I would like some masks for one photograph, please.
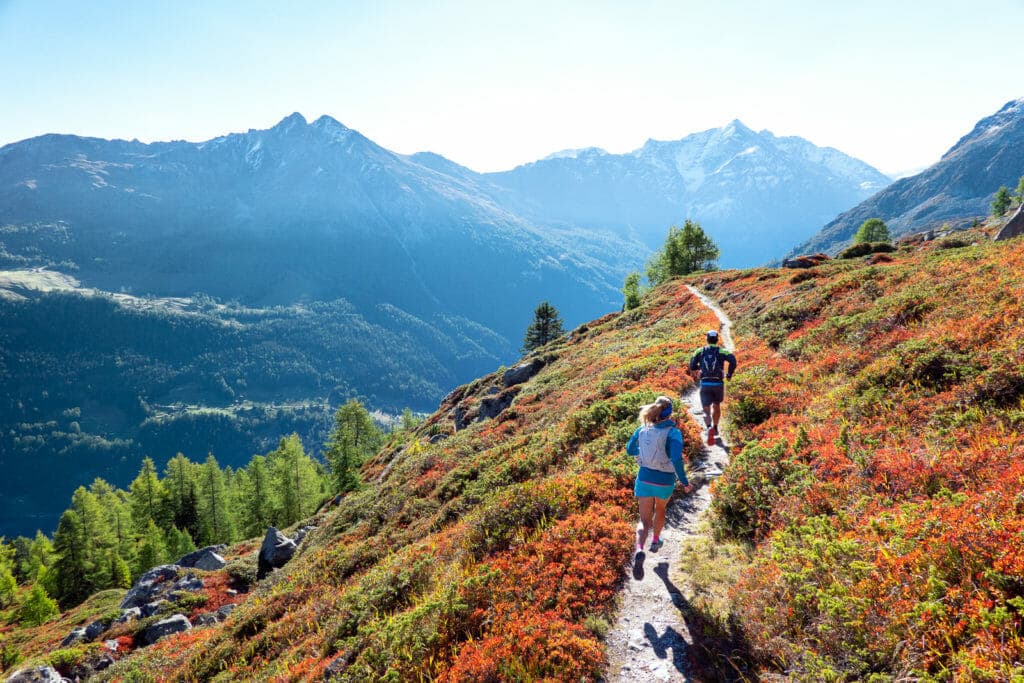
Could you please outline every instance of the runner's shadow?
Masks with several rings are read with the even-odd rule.
[[[668,658],[668,649],[672,650],[672,664],[679,673],[685,674],[687,655],[687,644],[684,638],[671,626],[666,626],[664,632],[659,635],[656,629],[651,623],[647,622],[644,626],[644,633],[651,645],[656,656],[663,660]]]
[[[679,636],[680,647],[673,649],[673,663],[680,672],[685,673],[684,669],[689,659],[689,666],[701,680],[722,681],[729,683],[755,681],[757,677],[742,669],[744,662],[753,661],[749,644],[734,625],[730,635],[710,633],[709,624],[702,620],[700,613],[686,600],[670,578],[668,562],[659,562],[652,571],[661,579],[672,602],[682,618],[692,639],[690,644]],[[657,647],[676,632],[670,626],[656,643],[650,633],[656,633],[652,626],[648,632],[649,624],[645,624],[645,633],[660,658],[664,659],[664,646],[660,652]]]

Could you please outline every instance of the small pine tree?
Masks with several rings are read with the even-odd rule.
[[[56,601],[49,596],[41,585],[37,583],[32,588],[18,610],[17,620],[21,624],[27,626],[39,626],[60,613]]]
[[[641,303],[640,273],[635,271],[626,276],[622,291],[624,298],[624,310],[628,311],[637,308]]]
[[[564,334],[563,323],[556,308],[546,301],[542,301],[536,308],[533,321],[526,330],[522,351],[528,352],[543,346],[560,337]]]
[[[1000,186],[1000,187],[991,203],[992,212],[993,216],[1002,217],[1008,209],[1011,203],[1011,199],[1009,191],[1006,186]]]
[[[887,224],[879,218],[869,218],[861,224],[853,239],[853,244],[870,243],[889,242],[891,238]]]
[[[1015,197],[1017,204],[1024,204],[1024,176],[1021,176],[1018,183],[1016,190]]]

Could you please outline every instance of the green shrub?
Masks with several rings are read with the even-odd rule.
[[[99,653],[104,648],[100,642],[66,648],[58,649],[50,653],[47,659],[48,664],[55,669],[62,672],[66,672],[89,657]]]
[[[733,459],[725,474],[717,481],[711,507],[716,517],[715,532],[720,539],[757,540],[767,535],[775,502],[784,495],[793,495],[806,488],[812,477],[809,468],[789,453],[785,442],[781,442],[769,448],[756,441],[744,447]]]
[[[9,643],[0,648],[0,671],[5,671],[12,668],[24,659],[15,645]]]
[[[854,244],[844,249],[837,254],[837,259],[852,259],[868,255],[872,253],[872,244],[865,242]]]
[[[225,565],[225,570],[235,586],[246,590],[256,582],[258,563],[255,553],[232,560]]]

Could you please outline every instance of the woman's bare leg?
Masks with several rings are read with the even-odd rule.
[[[667,510],[668,499],[653,498],[655,509],[654,508],[653,527],[653,535],[655,538],[659,538],[664,527],[666,519],[666,508]]]
[[[648,533],[652,528],[654,523],[655,498],[650,496],[638,498],[640,518],[640,521],[637,526],[636,539],[638,548],[643,548],[647,539]]]

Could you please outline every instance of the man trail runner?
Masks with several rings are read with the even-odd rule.
[[[719,333],[715,330],[709,330],[706,335],[707,345],[697,350],[690,360],[689,367],[691,371],[698,372],[700,377],[700,399],[704,414],[704,419],[707,432],[707,445],[714,445],[717,436],[722,403],[724,399],[724,382],[731,378],[736,368],[737,362],[734,354],[719,347]]]

